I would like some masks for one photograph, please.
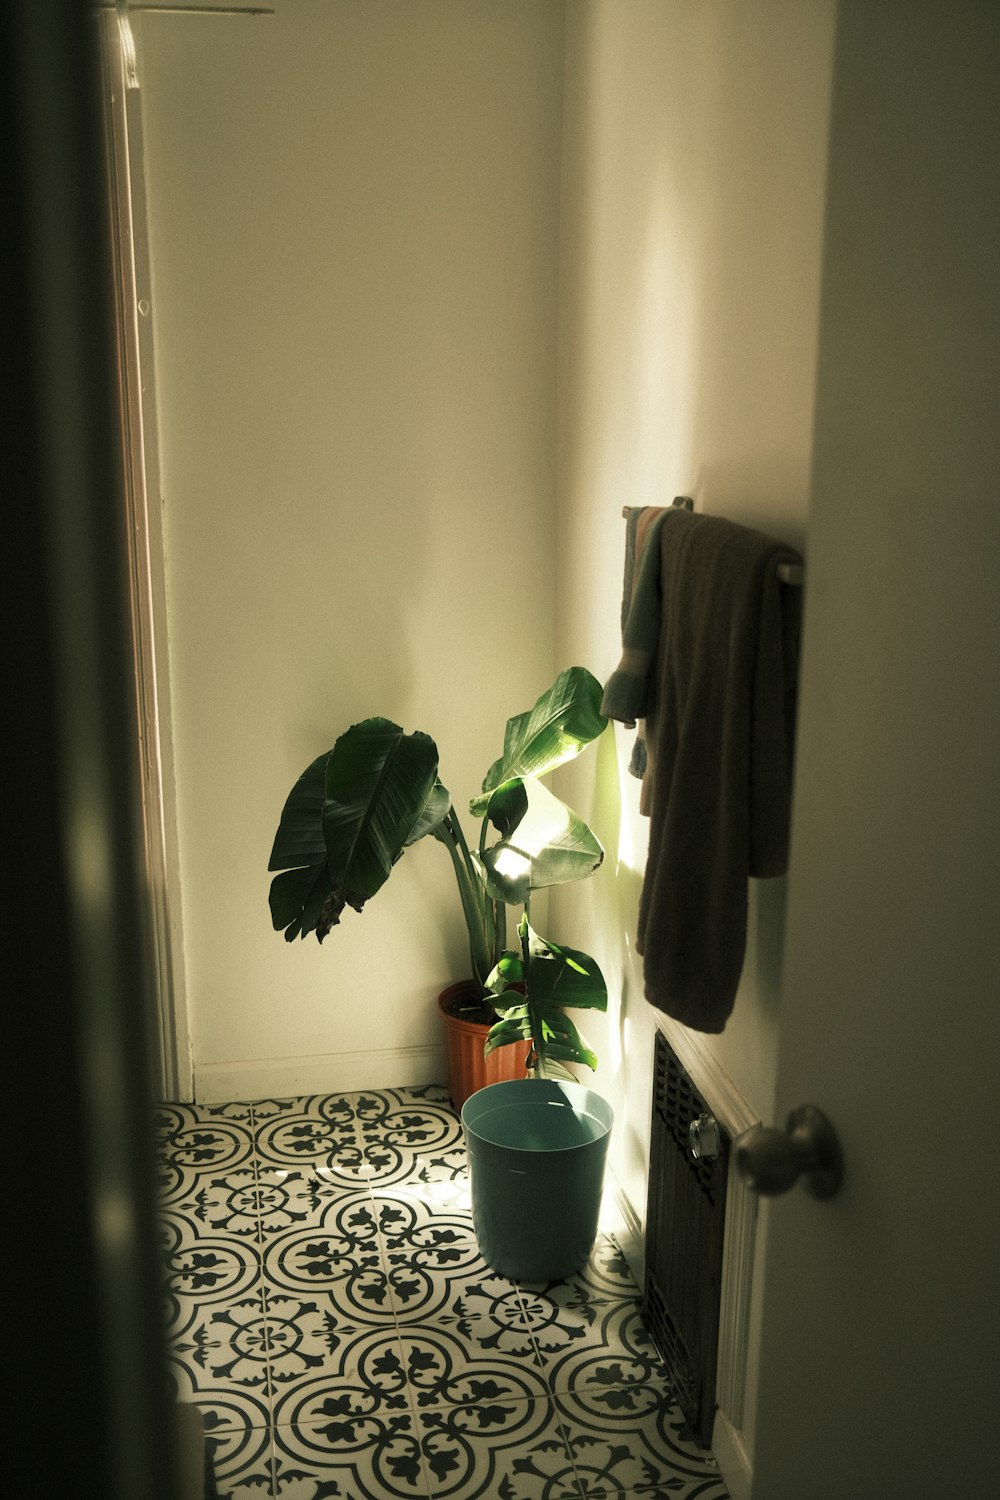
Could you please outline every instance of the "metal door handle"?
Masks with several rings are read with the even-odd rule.
[[[734,1143],[736,1167],[752,1189],[765,1196],[777,1195],[790,1189],[802,1175],[807,1192],[819,1199],[829,1199],[839,1191],[843,1178],[843,1155],[836,1133],[823,1113],[812,1105],[804,1105],[790,1112],[785,1131],[758,1125],[742,1133]]]

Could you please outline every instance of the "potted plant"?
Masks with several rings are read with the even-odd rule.
[[[588,671],[576,666],[563,672],[529,711],[508,719],[502,754],[491,766],[468,810],[481,824],[475,849],[467,840],[448,791],[438,776],[438,748],[426,733],[409,733],[386,718],[370,718],[347,729],[330,749],[307,766],[287,797],[272,849],[270,903],[273,926],[290,942],[314,932],[321,943],[348,907],[359,912],[384,884],[404,850],[429,835],[444,845],[450,855],[468,936],[473,978],[443,992],[441,1012],[474,1033],[475,1043],[464,1054],[494,1063],[493,1078],[553,1074],[573,1063],[596,1067],[596,1059],[567,1014],[566,1008],[606,1009],[606,987],[597,965],[587,954],[545,941],[530,926],[531,893],[591,875],[603,860],[603,848],[585,822],[539,780],[578,754],[606,728],[600,709],[602,687]],[[489,1075],[464,1080],[453,1075],[448,1082],[457,1108]],[[517,948],[507,948],[507,906],[522,906]],[[501,1057],[511,1062],[502,1072],[494,1067]]]

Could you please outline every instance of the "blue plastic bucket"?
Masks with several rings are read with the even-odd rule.
[[[474,1228],[481,1252],[489,1267],[512,1280],[532,1282],[556,1281],[582,1268],[590,1254],[597,1234],[608,1142],[614,1112],[600,1095],[580,1084],[530,1078],[493,1084],[471,1095],[460,1112],[470,1168]]]

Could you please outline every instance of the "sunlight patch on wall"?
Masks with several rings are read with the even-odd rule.
[[[639,847],[640,842],[636,837],[635,820],[639,815],[635,805],[638,782],[628,769],[628,756],[632,753],[627,745],[618,745],[617,767],[621,813],[619,827],[616,874],[624,869],[641,874],[644,866],[645,850]]]

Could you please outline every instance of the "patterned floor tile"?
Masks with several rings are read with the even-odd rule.
[[[470,1399],[459,1405],[442,1406],[419,1412],[421,1450],[429,1475],[431,1495],[445,1500],[579,1500],[580,1490],[572,1458],[558,1417],[548,1399],[523,1400],[509,1397],[497,1381],[484,1381],[470,1395]]]
[[[355,1176],[362,1156],[352,1108],[342,1106],[337,1096],[308,1098],[291,1102],[295,1107],[277,1111],[255,1126],[254,1144],[261,1168],[310,1168],[325,1167],[335,1180],[342,1178],[349,1184]]]
[[[352,1500],[403,1500],[427,1494],[415,1419],[407,1412],[356,1419],[344,1416],[334,1403],[312,1423],[299,1425],[278,1425],[275,1429],[275,1494],[282,1500],[321,1500],[334,1496]]]
[[[712,1457],[691,1442],[641,1318],[638,1289],[613,1234],[602,1231],[583,1270],[556,1283],[518,1285],[489,1269],[480,1253],[472,1225],[468,1164],[459,1120],[443,1088],[386,1089],[218,1106],[161,1106],[156,1117],[171,1382],[177,1395],[201,1406],[221,1494],[228,1500],[396,1500],[403,1496],[490,1500],[726,1500]]]
[[[237,1389],[208,1391],[199,1389],[192,1383],[190,1368],[177,1359],[168,1363],[172,1399],[195,1402],[202,1414],[206,1433],[217,1451],[225,1452],[234,1463],[243,1460],[257,1464],[260,1454],[270,1449],[270,1403],[258,1392]]]
[[[463,1406],[480,1398],[483,1392],[490,1392],[490,1399],[503,1394],[507,1399],[548,1398],[550,1393],[530,1339],[524,1337],[505,1339],[496,1324],[484,1318],[440,1322],[428,1327],[400,1328],[400,1342],[412,1404],[418,1409],[447,1404]]]
[[[260,1308],[263,1295],[260,1250],[255,1244],[235,1236],[207,1235],[192,1238],[187,1220],[164,1216],[160,1224],[163,1244],[165,1317],[168,1336],[179,1337],[197,1318],[206,1318],[212,1311],[252,1298]]]
[[[203,1187],[207,1176],[219,1181],[234,1175],[254,1174],[254,1137],[249,1120],[231,1119],[220,1113],[208,1115],[203,1106],[159,1105],[154,1113],[153,1128],[157,1194],[162,1207],[171,1207],[191,1201]]]
[[[407,1246],[419,1247],[432,1244],[446,1234],[453,1239],[470,1241],[475,1238],[471,1210],[471,1196],[467,1177],[409,1185],[409,1181],[392,1189],[373,1184],[371,1196],[378,1232],[385,1249],[392,1250]]]
[[[307,1095],[287,1098],[259,1100],[254,1102],[252,1107],[255,1126],[259,1128],[271,1121],[304,1115],[320,1117],[333,1126],[346,1129],[356,1123],[355,1095],[346,1093],[327,1095]]]
[[[588,1386],[555,1394],[554,1401],[565,1431],[584,1495],[595,1500],[617,1500],[634,1492],[644,1495],[662,1493],[675,1497],[704,1496],[704,1500],[726,1500],[726,1491],[713,1458],[689,1439],[683,1415],[671,1399],[670,1392],[653,1385],[612,1387],[613,1399],[607,1400],[608,1390]]]
[[[376,1125],[398,1115],[399,1111],[427,1109],[433,1112],[441,1112],[457,1122],[459,1118],[451,1105],[446,1089],[438,1085],[422,1085],[411,1087],[401,1087],[377,1089],[344,1096],[352,1101],[359,1123],[368,1126]]]
[[[467,1169],[460,1121],[448,1102],[430,1097],[426,1091],[382,1090],[358,1098],[357,1117],[372,1186],[380,1188],[409,1181],[446,1180]]]
[[[178,1104],[161,1104],[156,1107],[153,1118],[153,1138],[159,1155],[176,1167],[185,1167],[195,1171],[226,1171],[251,1160],[253,1149],[253,1133],[249,1119],[231,1119],[221,1112],[208,1111],[202,1106]]]
[[[483,1261],[475,1240],[454,1237],[444,1230],[437,1242],[387,1251],[385,1257],[391,1303],[401,1327],[416,1322],[426,1322],[439,1316],[491,1315],[505,1300],[516,1312],[518,1325],[524,1326],[523,1308],[513,1283],[496,1276]]]
[[[342,1205],[356,1195],[367,1204],[367,1195],[362,1191],[359,1195],[353,1179],[335,1181],[335,1175],[323,1167],[302,1169],[266,1165],[260,1168],[256,1192],[256,1200],[261,1238],[265,1241],[296,1226],[315,1225],[326,1208]]]
[[[234,1500],[237,1494],[269,1496],[271,1491],[272,1459],[272,1438],[270,1424],[266,1414],[262,1420],[258,1408],[248,1404],[247,1398],[233,1397],[229,1402],[220,1397],[209,1404],[199,1398],[204,1423],[206,1444],[219,1492],[229,1500]]]
[[[603,1233],[598,1235],[592,1252],[585,1266],[579,1271],[557,1282],[543,1283],[521,1283],[522,1289],[558,1306],[584,1306],[598,1302],[640,1297],[640,1292],[623,1253],[614,1238]]]
[[[252,1165],[244,1170],[238,1170],[222,1175],[200,1173],[195,1175],[185,1173],[172,1192],[161,1196],[160,1207],[164,1220],[180,1226],[182,1239],[193,1244],[205,1235],[223,1235],[258,1242],[260,1234],[261,1187]]]
[[[533,1306],[528,1298],[528,1319],[551,1390],[580,1392],[589,1386],[588,1397],[596,1412],[620,1399],[615,1393],[619,1387],[649,1385],[665,1390],[670,1379],[646,1330],[637,1301],[591,1304],[582,1309],[560,1309],[554,1318],[539,1322],[532,1317]]]
[[[176,1330],[169,1339],[168,1362],[180,1373],[176,1377],[179,1388],[186,1379],[189,1397],[201,1405],[203,1396],[207,1399],[239,1393],[250,1393],[267,1408],[269,1397],[269,1355],[263,1299],[262,1294],[224,1306],[196,1309],[183,1328]]]
[[[388,1278],[378,1254],[349,1257],[339,1256],[322,1230],[298,1230],[265,1249],[264,1263],[269,1313],[273,1316],[280,1305],[293,1307],[313,1299],[322,1310],[323,1317],[331,1328],[392,1327],[395,1319]]]
[[[298,1322],[302,1336],[289,1347],[286,1356],[274,1359],[273,1374],[275,1423],[286,1426],[316,1423],[328,1415],[357,1418],[409,1409],[411,1403],[403,1352],[393,1329],[356,1331],[351,1337],[339,1338],[318,1325],[310,1329],[308,1312]],[[322,1353],[320,1358],[312,1360],[309,1353]]]
[[[363,1257],[380,1254],[381,1246],[375,1209],[368,1194],[356,1191],[333,1193],[321,1184],[313,1187],[307,1183],[300,1189],[293,1184],[285,1201],[283,1215],[270,1215],[266,1221],[265,1252],[276,1269],[282,1255],[281,1247],[310,1234],[323,1238],[331,1255]],[[279,1217],[295,1218],[292,1227],[278,1228]]]

